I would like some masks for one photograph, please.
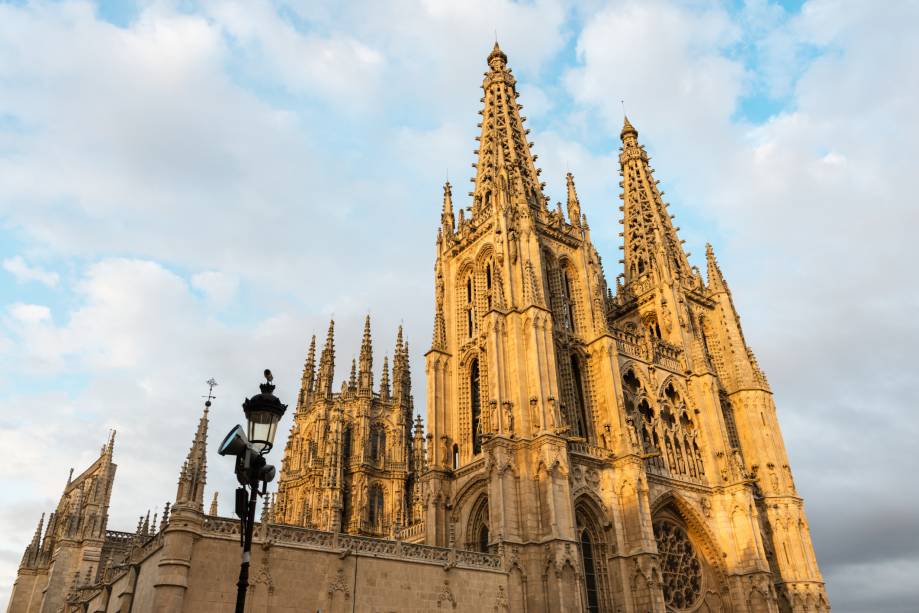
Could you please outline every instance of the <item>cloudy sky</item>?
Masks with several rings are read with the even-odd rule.
[[[563,200],[565,168],[571,169],[610,279],[617,274],[617,161],[623,99],[671,202],[694,262],[701,263],[705,241],[713,243],[744,321],[745,333],[772,382],[797,483],[806,500],[816,549],[835,611],[907,611],[919,600],[919,497],[916,486],[919,397],[915,229],[919,222],[909,171],[919,157],[919,5],[915,2],[634,2],[490,1],[302,2],[163,2],[0,2],[0,442],[7,451],[0,467],[0,605],[5,604],[19,558],[41,512],[52,509],[72,466],[83,469],[115,427],[119,468],[109,528],[132,530],[139,515],[170,500],[211,376],[219,381],[212,419],[211,443],[241,418],[240,401],[256,391],[263,367],[274,369],[281,398],[293,402],[309,337],[335,315],[340,376],[358,349],[363,314],[373,315],[377,368],[403,322],[412,345],[416,404],[423,411],[423,353],[431,339],[433,241],[445,176],[465,195],[477,130],[481,75],[496,32],[510,58],[552,200]],[[224,513],[232,490],[230,465],[212,453],[209,484],[220,488]]]

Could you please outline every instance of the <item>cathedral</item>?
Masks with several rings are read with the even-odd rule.
[[[311,340],[275,495],[267,497],[255,535],[247,611],[451,611],[636,613],[655,612],[824,612],[830,609],[803,507],[788,461],[769,384],[744,336],[732,296],[711,247],[706,247],[706,276],[690,263],[635,127],[625,118],[619,154],[622,269],[609,284],[571,173],[567,175],[567,205],[549,206],[506,55],[496,44],[487,59],[473,191],[455,212],[451,184],[445,184],[435,245],[433,331],[425,357],[425,420],[415,416],[407,342],[400,327],[375,385],[372,324],[368,316],[349,378],[336,387],[334,322],[316,360],[316,337]],[[239,523],[205,507],[208,402],[182,467],[175,499],[160,519],[142,518],[134,533],[107,530],[108,502],[115,475],[113,434],[90,469],[67,483],[61,503],[24,552],[8,613],[227,611],[233,602],[239,551]]]

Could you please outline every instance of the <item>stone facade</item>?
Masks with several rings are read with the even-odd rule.
[[[398,331],[390,379],[388,358],[374,390],[370,318],[350,378],[333,394],[334,337],[331,325],[317,368],[312,340],[274,502],[267,501],[256,536],[248,608],[252,611],[572,611],[640,613],[648,611],[798,612],[830,610],[803,507],[792,477],[769,385],[745,340],[728,286],[708,246],[706,279],[690,264],[635,128],[626,118],[621,134],[623,272],[608,285],[571,173],[567,177],[567,204],[549,207],[517,101],[516,82],[498,45],[488,57],[473,191],[469,207],[454,213],[452,187],[446,183],[436,242],[433,339],[426,357],[426,421],[414,423],[407,343]],[[181,472],[175,503],[159,524],[143,521],[134,535],[105,531],[106,508],[114,470],[111,441],[94,466],[70,484],[43,538],[41,524],[24,556],[8,612],[67,611],[224,611],[234,599],[239,524],[203,511],[207,409]]]

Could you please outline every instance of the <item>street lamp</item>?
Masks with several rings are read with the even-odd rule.
[[[278,423],[288,407],[272,394],[275,388],[270,370],[263,371],[267,382],[259,385],[261,393],[245,400],[242,406],[247,420],[247,431],[237,424],[223,440],[218,449],[218,453],[223,456],[232,456],[236,458],[235,471],[240,487],[236,491],[235,512],[240,517],[241,529],[242,558],[237,588],[236,613],[244,613],[248,579],[253,529],[258,496],[267,494],[267,484],[274,479],[276,472],[275,467],[266,463],[265,456],[272,448]]]
[[[248,423],[248,429],[247,433],[250,444],[260,453],[264,454],[271,450],[275,438],[277,425],[286,410],[286,405],[281,404],[280,400],[272,394],[275,387],[272,383],[273,377],[270,370],[265,369],[264,374],[267,382],[260,385],[261,393],[245,400],[242,406]]]

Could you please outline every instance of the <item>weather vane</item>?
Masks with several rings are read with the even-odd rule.
[[[217,381],[213,377],[206,381],[206,383],[209,387],[208,395],[206,397],[206,405],[210,407],[211,400],[217,398],[212,393],[214,387],[218,385]]]

